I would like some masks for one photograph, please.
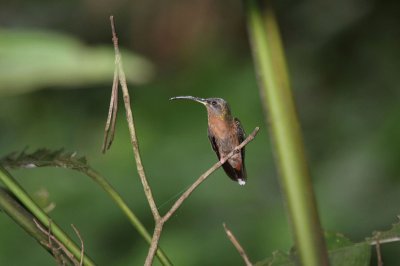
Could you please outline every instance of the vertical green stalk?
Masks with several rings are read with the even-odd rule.
[[[315,198],[306,160],[300,128],[290,87],[283,50],[276,21],[271,11],[266,11],[264,18],[257,0],[245,0],[248,28],[261,96],[265,111],[268,115],[268,120],[274,143],[275,153],[279,168],[282,187],[284,191],[289,212],[289,216],[294,234],[296,250],[299,254],[302,265],[309,266],[329,265],[327,252],[317,211]]]
[[[0,164],[0,180],[21,202],[37,219],[39,221],[47,227],[49,227],[50,219],[47,215],[30,197],[23,189],[4,168]],[[63,232],[61,228],[54,223],[51,224],[52,233],[75,257],[79,260],[81,256],[81,249]],[[95,265],[93,261],[85,255],[84,256],[83,264],[90,266]]]

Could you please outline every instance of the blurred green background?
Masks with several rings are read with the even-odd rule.
[[[263,115],[249,48],[241,1],[93,1],[19,1],[1,0],[0,8],[0,156],[27,148],[30,152],[42,147],[54,149],[62,148],[87,156],[90,164],[107,178],[123,196],[151,232],[154,224],[137,175],[122,104],[118,117],[116,138],[110,151],[105,156],[100,153],[112,82],[114,54],[112,49],[109,15],[115,15],[143,159],[154,195],[162,213],[166,211],[176,197],[216,160],[207,138],[206,113],[203,106],[189,102],[168,102],[170,96],[191,95],[202,97],[222,97],[228,101],[235,116],[239,117],[248,133],[258,126],[262,128],[256,140],[247,146],[248,183],[244,188],[230,181],[220,169],[204,183],[165,226],[160,244],[175,265],[242,265],[241,259],[225,234],[221,223],[226,222],[254,262],[269,256],[275,249],[290,250],[292,242],[273,157],[267,126]],[[353,0],[328,2],[318,1],[274,1],[274,5],[281,29],[323,226],[327,230],[341,232],[355,241],[361,240],[375,230],[387,229],[399,213],[400,186],[399,182],[400,164],[400,74],[400,3],[396,1]],[[148,247],[123,215],[95,183],[79,173],[63,169],[45,168],[20,170],[11,172],[31,195],[41,200],[38,192],[47,190],[56,207],[49,215],[71,235],[75,235],[69,224],[75,224],[84,239],[87,253],[100,265],[143,265]],[[54,260],[7,216],[0,212],[0,265],[54,265]],[[383,247],[384,265],[398,265],[399,244],[389,244]]]

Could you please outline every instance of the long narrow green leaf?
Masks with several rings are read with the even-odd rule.
[[[73,258],[62,249],[56,244],[49,243],[49,237],[46,233],[39,229],[37,225],[34,220],[35,218],[30,212],[26,210],[24,206],[5,189],[0,186],[0,210],[2,210],[8,215],[29,234],[45,249],[52,254],[59,264],[63,264],[64,262],[68,262],[72,264],[79,265],[79,261],[75,258]],[[53,244],[55,246],[52,248]]]
[[[44,211],[38,206],[36,204],[18,183],[14,179],[3,166],[0,165],[0,180],[14,196],[20,200],[23,205],[43,224],[48,228],[50,224],[50,219]],[[52,234],[73,254],[75,258],[79,261],[81,257],[81,250],[62,230],[56,223],[51,223]],[[84,265],[91,266],[95,264],[88,256],[84,255],[84,259],[83,261]]]
[[[80,157],[75,153],[66,152],[62,149],[53,151],[46,149],[40,149],[28,154],[24,151],[20,153],[13,153],[1,159],[0,162],[5,166],[13,168],[23,168],[44,167],[48,166],[55,167],[60,167],[75,170],[85,174],[94,180],[97,184],[101,186],[127,217],[133,226],[146,241],[150,246],[151,242],[151,236],[143,225],[134,213],[128,206],[120,195],[104,177],[90,167],[84,157]],[[156,255],[163,265],[172,265],[168,258],[159,246]]]
[[[270,10],[264,18],[258,0],[245,0],[246,10],[252,51],[256,66],[261,96],[272,134],[276,157],[280,172],[281,184],[285,194],[290,219],[295,239],[295,244],[301,259],[302,265],[315,266],[328,265],[328,258],[317,211],[315,199],[310,178],[299,124],[291,91],[278,29],[275,19]]]

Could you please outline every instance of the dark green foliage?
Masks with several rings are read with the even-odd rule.
[[[44,167],[49,166],[66,168],[80,171],[85,172],[90,168],[85,157],[83,156],[78,156],[76,152],[67,152],[63,149],[52,151],[48,149],[39,149],[31,153],[27,153],[25,150],[19,153],[18,152],[14,152],[0,159],[0,164],[6,167],[13,168],[27,168]]]
[[[398,241],[400,241],[400,221],[399,221],[396,223],[392,224],[392,226],[389,230],[383,231],[374,231],[372,235],[372,237],[366,238],[367,242],[374,243],[378,243],[376,242],[382,243]]]
[[[370,265],[371,255],[371,245],[376,245],[377,241],[381,244],[397,241],[400,241],[400,222],[396,222],[388,231],[378,231],[374,232],[372,237],[366,238],[366,241],[358,243],[353,243],[350,239],[339,233],[329,232],[325,232],[325,238],[329,251],[329,259],[332,266],[365,266]],[[257,263],[256,265],[263,266],[298,265],[294,262],[296,261],[296,256],[293,251],[286,253],[279,251],[275,251],[270,258]]]
[[[325,233],[325,238],[329,251],[329,260],[332,266],[365,266],[369,265],[370,261],[371,253],[371,247],[368,242],[352,243],[349,239],[345,237],[341,234],[335,233]],[[258,266],[271,266],[298,265],[297,261],[297,257],[293,250],[289,253],[285,253],[281,251],[275,251],[271,257],[256,264]]]
[[[128,198],[130,207],[137,209],[150,229],[152,222],[140,183],[136,176],[123,115],[119,115],[117,135],[111,151],[105,156],[99,156],[112,79],[114,58],[111,45],[108,18],[110,11],[115,15],[120,35],[120,44],[132,52],[141,52],[153,60],[157,75],[152,83],[129,87],[136,93],[132,99],[140,142],[151,183],[160,206],[188,185],[215,160],[205,136],[206,119],[201,107],[172,106],[167,99],[175,95],[189,94],[204,97],[222,97],[228,100],[247,129],[262,124],[263,118],[245,31],[241,1],[214,2],[210,1],[166,1],[104,2],[39,1],[2,1],[2,27],[19,35],[19,40],[2,33],[0,101],[0,157],[29,145],[34,151],[39,147],[57,148],[62,147],[85,154],[93,167],[106,175],[120,193]],[[293,86],[323,226],[327,229],[345,232],[350,239],[361,240],[373,229],[384,228],[399,211],[400,136],[399,73],[400,40],[398,33],[400,1],[329,1],[277,1],[273,2],[281,27]],[[249,147],[247,168],[251,181],[244,190],[227,184],[222,170],[216,173],[172,221],[162,239],[162,243],[175,265],[238,265],[237,256],[232,255],[233,250],[221,229],[221,221],[230,222],[253,262],[277,250],[289,250],[292,242],[269,145],[267,130],[263,127],[256,144]],[[82,232],[88,250],[102,265],[142,265],[147,246],[108,200],[90,181],[70,171],[42,168],[15,171],[15,176],[31,195],[44,186],[58,206],[52,213],[63,223],[74,222]],[[54,265],[54,261],[4,214],[0,212],[0,265]],[[50,28],[59,35],[75,36],[79,43],[77,58],[61,49],[48,49],[66,44],[45,36]],[[384,265],[400,265],[398,253],[399,244],[382,245]],[[107,61],[90,60],[92,48],[106,45]],[[89,82],[83,79],[89,72],[104,67],[108,69]],[[110,245],[110,235],[115,235],[115,227],[128,236],[117,239],[118,245]],[[129,71],[127,53],[123,52],[125,70],[135,76],[143,67],[137,67]],[[24,37],[32,28],[42,36],[36,40]],[[39,57],[28,56],[41,49]],[[386,248],[393,250],[391,254],[385,253]]]
[[[46,166],[66,168],[79,171],[91,178],[105,191],[118,206],[141,236],[149,243],[151,238],[149,233],[141,222],[136,216],[134,212],[130,209],[119,194],[114,189],[104,177],[88,166],[85,156],[78,157],[76,152],[67,152],[62,149],[54,151],[47,149],[40,149],[30,154],[25,152],[25,150],[19,153],[15,152],[7,156],[0,160],[0,165],[6,166],[12,168],[27,168],[46,167]],[[170,261],[159,247],[156,253],[156,255],[163,265],[171,265]],[[12,188],[21,187],[12,178],[6,174],[2,176]],[[28,204],[36,205],[21,189],[15,196],[17,198],[23,196]],[[38,212],[33,212],[33,215],[38,215]],[[46,217],[47,222],[50,218]],[[57,260],[58,257],[53,254]],[[87,263],[86,258],[84,263]]]

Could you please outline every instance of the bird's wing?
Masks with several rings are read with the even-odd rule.
[[[225,162],[222,166],[225,172],[232,180],[237,181],[235,169],[227,162]],[[216,141],[214,135],[208,129],[208,136],[211,143],[211,145],[213,149],[217,155],[218,159],[220,159],[220,155]]]
[[[246,136],[245,132],[238,118],[234,118],[236,125],[238,138],[239,144],[243,142],[245,140]],[[245,164],[245,148],[244,146],[241,150],[242,163],[242,167],[240,173],[237,173],[238,176],[242,176],[241,177],[244,182],[247,178],[247,174]]]
[[[235,124],[236,122],[238,138],[239,144],[243,142],[245,140],[246,136],[245,132],[243,128],[239,119],[238,118],[234,118]],[[245,149],[244,146],[241,150],[241,153],[243,161],[244,161],[245,153]]]
[[[210,141],[212,148],[215,152],[217,155],[218,159],[220,159],[220,155],[218,149],[214,136],[210,131],[208,128],[208,137]]]

